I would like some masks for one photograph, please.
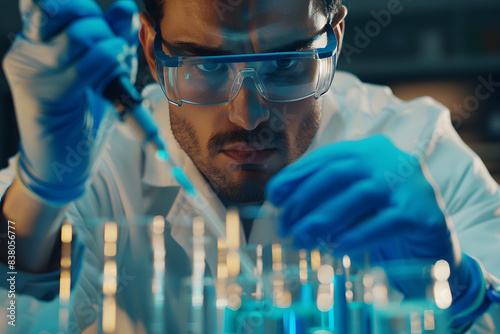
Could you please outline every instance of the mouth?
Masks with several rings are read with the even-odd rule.
[[[254,147],[244,143],[235,145],[229,146],[219,151],[237,163],[242,165],[247,164],[261,164],[265,163],[271,159],[276,153],[278,149],[271,147]]]

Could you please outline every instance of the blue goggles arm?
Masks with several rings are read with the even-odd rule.
[[[304,51],[265,53],[251,54],[229,55],[213,56],[201,57],[171,57],[165,54],[162,47],[162,42],[161,31],[155,25],[154,29],[156,32],[154,43],[154,52],[156,60],[164,67],[181,67],[183,64],[183,59],[195,59],[200,62],[226,63],[250,62],[276,60],[305,57],[316,53],[319,59],[327,58],[337,54],[337,39],[332,27],[328,24],[326,28],[327,30],[327,45],[323,48]]]

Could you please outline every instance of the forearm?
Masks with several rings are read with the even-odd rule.
[[[3,201],[2,213],[5,219],[1,227],[2,233],[7,235],[9,227],[11,232],[10,237],[15,236],[15,264],[16,269],[34,273],[43,273],[48,271],[54,264],[50,262],[53,251],[59,236],[59,231],[64,214],[66,211],[66,206],[54,206],[42,201],[34,195],[22,184],[20,180],[16,177],[12,185],[8,188]],[[7,242],[1,243],[2,247],[0,254],[0,261],[6,264],[8,255]],[[5,227],[5,222],[9,225]]]

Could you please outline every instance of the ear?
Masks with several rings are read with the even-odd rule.
[[[156,70],[154,51],[154,40],[156,33],[154,30],[152,22],[149,16],[144,12],[140,12],[141,27],[139,33],[140,42],[141,42],[151,73],[156,81],[158,81]]]
[[[345,21],[345,16],[346,18],[348,12],[346,6],[342,5],[337,12],[334,17],[331,24],[334,31],[336,35],[338,43],[338,53],[336,54],[340,54],[342,47],[343,39],[344,35]]]

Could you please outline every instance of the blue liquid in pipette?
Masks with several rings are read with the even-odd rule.
[[[176,167],[172,168],[172,173],[175,178],[182,186],[188,194],[194,196],[195,194],[195,190],[193,186],[185,174],[180,168]]]
[[[156,153],[156,158],[161,161],[165,161],[167,160],[169,156],[167,152],[165,150],[161,149],[158,149]]]
[[[177,167],[173,167],[172,170],[172,174],[174,177],[188,194],[192,196],[196,195],[195,194],[195,189],[194,187],[183,171],[183,170]],[[158,149],[156,153],[156,158],[161,161],[166,161],[170,158],[166,150],[162,149]]]

